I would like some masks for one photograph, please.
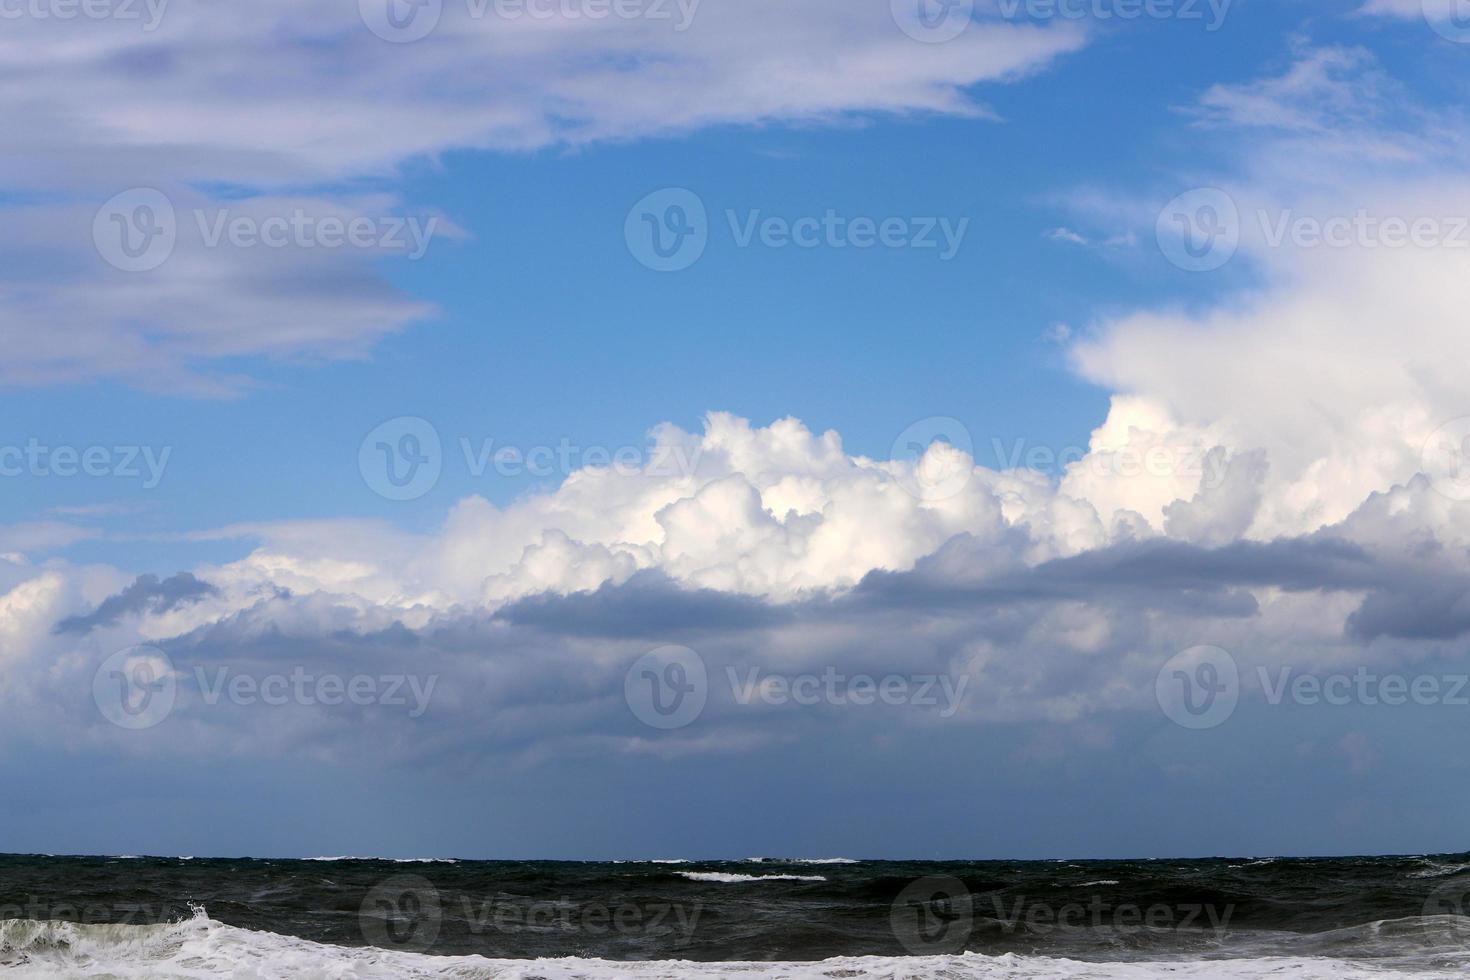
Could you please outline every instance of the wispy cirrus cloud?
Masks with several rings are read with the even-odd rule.
[[[384,280],[379,261],[405,257],[390,247],[324,248],[295,236],[268,248],[201,243],[197,212],[289,220],[300,209],[317,221],[349,211],[382,225],[408,214],[428,218],[434,211],[342,189],[346,181],[391,186],[403,165],[460,149],[515,152],[675,134],[715,125],[819,124],[877,113],[984,114],[970,87],[1020,78],[1085,43],[1084,32],[1071,23],[1045,28],[977,18],[944,43],[928,44],[903,33],[886,4],[731,2],[634,4],[631,17],[573,5],[555,8],[457,0],[410,10],[433,13],[432,29],[410,44],[384,27],[392,0],[307,5],[271,0],[246,6],[191,0],[92,5],[98,16],[6,18],[0,53],[9,68],[0,86],[0,125],[11,135],[0,178],[16,195],[0,212],[8,227],[0,285],[0,334],[7,348],[0,384],[42,385],[109,378],[152,390],[203,396],[230,395],[250,388],[250,359],[312,360],[364,356],[378,340],[429,318],[433,305],[405,296]],[[103,234],[155,249],[178,228],[168,261],[145,268],[94,243],[94,218]],[[153,189],[168,202],[125,198],[108,213],[110,199],[133,189]],[[439,214],[438,241],[454,237],[452,224]]]

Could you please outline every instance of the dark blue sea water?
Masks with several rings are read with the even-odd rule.
[[[599,863],[481,861],[285,860],[0,856],[0,969],[26,976],[386,976],[529,977],[680,976],[807,977],[922,976],[1470,976],[1470,855],[1385,858],[1010,862],[906,862],[833,859]]]

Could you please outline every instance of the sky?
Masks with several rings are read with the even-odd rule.
[[[1453,0],[618,0],[266,0],[243,7],[184,0],[3,3],[0,286],[0,852],[615,858],[788,856],[1040,858],[1460,852],[1469,790],[1458,738],[1470,713],[1470,403],[1459,367],[1470,353],[1470,119],[1470,26]]]

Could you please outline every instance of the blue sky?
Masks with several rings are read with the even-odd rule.
[[[1099,26],[1087,47],[1021,83],[978,87],[975,94],[998,119],[860,116],[834,124],[725,126],[667,137],[516,153],[451,151],[432,161],[408,159],[392,178],[364,178],[367,187],[390,189],[413,208],[443,211],[469,236],[436,242],[421,262],[384,262],[382,272],[398,289],[436,305],[438,314],[378,345],[370,358],[340,363],[224,362],[261,386],[255,394],[208,402],[104,383],[12,390],[6,395],[19,430],[57,443],[113,440],[175,446],[174,478],[147,494],[117,498],[168,512],[172,530],[282,517],[370,515],[423,523],[468,491],[502,502],[527,489],[513,482],[446,478],[417,515],[362,491],[353,461],[360,436],[385,417],[420,414],[452,431],[520,443],[634,444],[659,420],[692,426],[712,408],[766,421],[792,414],[818,429],[837,428],[856,452],[886,451],[897,421],[950,414],[991,435],[1065,445],[1083,442],[1106,406],[1106,393],[1077,379],[1045,332],[1057,323],[1081,327],[1114,310],[1205,298],[1240,283],[1228,275],[1202,278],[1176,270],[1146,240],[1123,256],[1098,255],[1046,237],[1075,219],[1065,202],[1080,193],[1166,197],[1235,164],[1229,143],[1192,130],[1182,110],[1213,84],[1241,81],[1290,63],[1294,37],[1318,44],[1367,43],[1395,75],[1423,71],[1423,24],[1355,19],[1290,5],[1238,2],[1219,31],[1174,19]],[[971,218],[964,247],[951,263],[927,254],[738,249],[722,234],[698,266],[677,277],[652,274],[630,258],[620,234],[628,206],[649,191],[670,185],[695,188],[718,217],[726,210],[797,216],[833,208],[853,216],[928,215]],[[19,510],[34,517],[53,503],[57,482],[20,479]],[[86,484],[75,501],[90,504],[100,488]]]
[[[1193,175],[1230,168],[1229,148],[1190,133],[1180,111],[1213,83],[1247,79],[1290,60],[1290,35],[1307,30],[1322,43],[1353,35],[1419,41],[1422,25],[1355,24],[1272,5],[1238,3],[1222,30],[1171,20],[1099,28],[1090,46],[1021,83],[980,87],[975,94],[998,119],[858,117],[833,124],[726,126],[669,137],[518,153],[451,152],[434,161],[408,160],[392,179],[366,179],[367,187],[389,187],[413,208],[440,210],[469,233],[465,240],[436,241],[421,262],[384,262],[383,274],[402,291],[437,305],[439,314],[381,343],[364,361],[296,365],[249,359],[238,365],[261,389],[235,398],[203,401],[108,384],[13,390],[7,396],[20,430],[54,442],[119,441],[176,446],[171,479],[144,495],[117,486],[118,500],[165,512],[157,531],[305,516],[379,516],[422,526],[467,492],[504,502],[527,488],[519,482],[450,472],[422,508],[402,507],[365,492],[355,468],[356,443],[383,418],[419,414],[453,432],[520,443],[630,444],[660,420],[693,427],[706,410],[726,410],[762,422],[792,414],[817,429],[836,428],[856,452],[882,453],[906,421],[934,415],[956,416],[988,435],[1060,445],[1082,444],[1106,407],[1106,393],[1077,379],[1045,332],[1057,323],[1082,327],[1110,310],[1211,295],[1231,284],[1184,274],[1147,245],[1112,258],[1050,240],[1046,232],[1073,221],[1065,200],[1076,193],[1169,196]],[[927,215],[971,218],[962,251],[949,263],[927,254],[739,249],[723,233],[696,267],[674,277],[650,273],[629,256],[620,231],[628,208],[647,192],[668,185],[697,189],[723,228],[725,209],[793,217],[834,208],[852,216]],[[20,480],[20,513],[35,516],[53,503],[57,481]],[[78,486],[75,503],[93,503],[99,487]],[[171,554],[150,559],[150,569],[167,572]]]
[[[1080,17],[1005,23],[984,3],[958,39],[933,45],[907,39],[883,5],[737,8],[707,0],[686,35],[646,22],[484,23],[448,12],[434,35],[405,45],[375,38],[351,3],[247,19],[174,0],[157,27],[25,20],[28,44],[98,43],[42,106],[0,94],[0,118],[25,135],[0,179],[14,234],[4,248],[5,444],[168,451],[160,479],[28,472],[0,478],[0,632],[11,646],[13,728],[0,744],[0,773],[41,808],[3,807],[13,850],[600,856],[835,851],[876,856],[1048,856],[1454,849],[1465,793],[1431,775],[1453,706],[1281,712],[1251,696],[1258,667],[1449,676],[1461,669],[1470,507],[1429,447],[1464,421],[1458,246],[1323,248],[1263,241],[1270,219],[1357,213],[1452,223],[1466,211],[1465,46],[1438,1],[1234,3],[1217,31],[1194,19]],[[623,669],[661,642],[695,649],[712,667],[968,676],[976,687],[952,725],[920,712],[745,714],[727,697],[687,731],[652,732],[622,702]],[[421,719],[296,704],[276,713],[204,702],[196,669],[351,671],[440,677],[447,691]],[[433,217],[439,223],[426,254],[216,247],[200,241],[192,212]],[[728,219],[822,217],[964,224],[953,258],[923,248],[740,247]],[[1158,712],[1154,678],[1177,651],[1208,643],[1231,650],[1250,703],[1218,730],[1184,733]],[[619,477],[573,465],[539,476],[474,473],[460,445],[685,448],[698,456],[690,472]],[[161,650],[179,684],[179,706],[148,731],[115,731],[89,693],[100,663],[137,643]],[[680,272],[645,268],[623,234],[636,201],[668,187],[691,190],[707,210],[707,249]],[[179,217],[179,244],[157,270],[123,271],[86,232],[136,187],[161,192]],[[1238,255],[1208,273],[1178,267],[1158,235],[1173,198],[1216,188],[1237,212]],[[368,433],[405,416],[429,421],[441,441],[438,480],[408,501],[376,493]],[[779,818],[733,819],[751,797],[789,801]],[[1125,460],[1154,451],[1171,460],[1165,473],[1127,473]],[[977,838],[972,814],[987,807],[1001,830]],[[588,837],[587,810],[612,811],[603,835]],[[936,493],[924,466],[960,474]],[[964,433],[963,458],[929,441]]]

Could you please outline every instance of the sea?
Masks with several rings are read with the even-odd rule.
[[[699,978],[862,980],[869,978],[1363,978],[1470,977],[1470,854],[1296,859],[1263,857],[1114,861],[895,861],[832,857],[580,862],[387,859],[345,856],[293,859],[0,855],[0,973],[19,978],[502,978],[564,980]]]

